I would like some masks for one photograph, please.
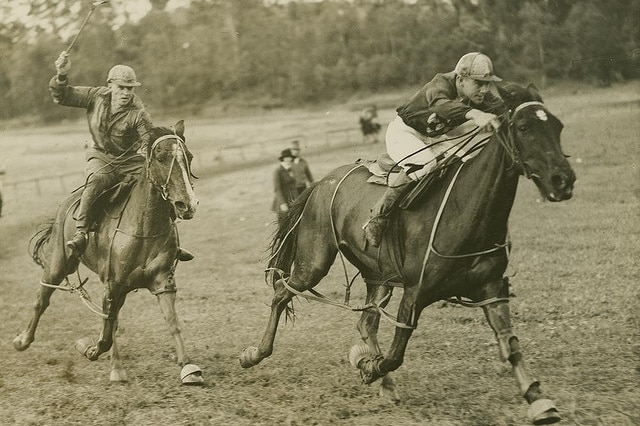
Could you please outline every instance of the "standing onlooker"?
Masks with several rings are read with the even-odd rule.
[[[306,160],[300,157],[300,144],[298,140],[292,141],[290,151],[294,157],[293,166],[292,164],[293,175],[296,181],[296,187],[297,195],[301,194],[303,191],[313,183],[313,177]]]
[[[360,126],[363,136],[363,143],[379,143],[379,133],[382,126],[376,121],[377,115],[377,108],[374,104],[363,109],[359,119]]]
[[[277,213],[279,219],[282,215],[287,212],[291,203],[299,194],[296,189],[296,181],[293,175],[292,165],[295,157],[290,149],[286,149],[281,152],[279,158],[280,164],[273,173],[274,199],[272,205],[272,210]]]

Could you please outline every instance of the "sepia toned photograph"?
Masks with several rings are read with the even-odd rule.
[[[513,426],[532,425],[631,426],[640,424],[640,3],[628,0],[6,0],[0,2],[0,325],[0,424],[10,426],[220,426]]]

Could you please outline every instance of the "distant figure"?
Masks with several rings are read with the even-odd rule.
[[[284,149],[279,156],[279,164],[273,175],[274,197],[272,205],[272,211],[276,212],[278,219],[288,211],[290,205],[299,194],[296,188],[296,181],[294,177],[292,168],[295,157],[290,149]]]
[[[309,167],[307,161],[300,156],[300,144],[298,140],[292,141],[290,150],[294,157],[293,166],[292,164],[293,175],[296,181],[296,187],[297,195],[301,194],[303,191],[313,183],[313,177]]]
[[[376,121],[377,117],[377,108],[374,104],[363,109],[361,114],[359,120],[360,125],[363,136],[363,142],[366,143],[374,143],[374,144],[379,142],[379,133],[382,126]]]

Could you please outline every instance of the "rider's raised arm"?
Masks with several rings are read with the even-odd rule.
[[[54,102],[59,105],[83,108],[87,108],[100,90],[105,88],[98,87],[70,86],[68,77],[65,76],[64,80],[60,80],[58,74],[49,81],[49,91]]]
[[[69,79],[68,75],[71,68],[71,62],[67,51],[62,51],[55,62],[56,74],[49,82],[49,91],[54,102],[61,105],[74,107],[87,108],[94,98],[96,94],[102,88],[96,87],[75,87],[69,85]]]

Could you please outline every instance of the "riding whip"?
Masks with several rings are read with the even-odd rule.
[[[97,6],[101,5],[105,3],[108,3],[108,0],[97,0],[92,2],[92,6],[90,10],[82,23],[78,32],[73,39],[70,44],[66,51],[69,52],[77,41],[78,37],[87,23],[89,19],[95,10]]]

